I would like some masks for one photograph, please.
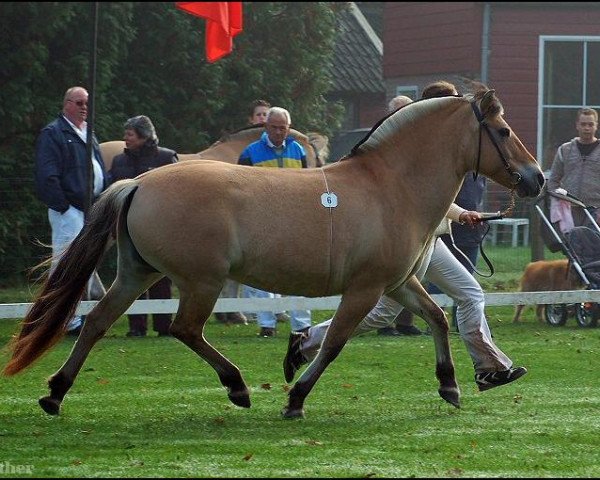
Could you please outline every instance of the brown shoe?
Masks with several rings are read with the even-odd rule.
[[[257,335],[257,336],[265,338],[273,337],[276,333],[276,329],[275,328],[265,327],[261,327],[260,331]]]
[[[227,321],[228,323],[237,324],[247,325],[248,321],[245,315],[240,312],[228,312],[226,315]]]

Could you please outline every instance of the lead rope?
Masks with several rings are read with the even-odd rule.
[[[457,247],[454,242],[453,236],[450,233],[451,244],[453,249],[460,254],[473,269],[474,273],[486,278],[493,276],[495,270],[491,262],[485,253],[483,247],[483,243],[485,238],[489,232],[490,228],[488,221],[494,219],[501,219],[511,215],[515,205],[515,193],[512,189],[509,206],[505,210],[492,217],[491,216],[481,222],[486,222],[486,229],[479,243],[479,250],[490,271],[489,275],[481,273],[461,249]]]
[[[328,206],[330,219],[329,240],[329,272],[326,287],[326,291],[329,295],[330,284],[331,285],[332,265],[332,254],[333,232],[333,212],[332,214],[333,206]],[[323,175],[325,186],[326,193],[329,199],[331,195],[328,185],[325,172],[321,166],[321,171]]]

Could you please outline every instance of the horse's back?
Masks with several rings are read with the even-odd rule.
[[[178,153],[179,161],[199,160],[206,159],[219,161],[236,165],[243,150],[250,144],[260,139],[264,129],[262,125],[243,129],[226,135],[202,151],[194,153]],[[308,132],[306,135],[292,128],[289,133],[301,144],[305,151],[308,167],[316,167],[326,163],[329,154],[328,137],[315,132]],[[125,141],[108,141],[100,144],[100,150],[107,172],[111,169],[114,157],[124,151]]]
[[[125,141],[110,141],[104,142],[99,144],[101,154],[105,167],[106,171],[110,171],[114,157],[123,152],[125,147]]]

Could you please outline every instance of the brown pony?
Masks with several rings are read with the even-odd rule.
[[[240,155],[246,146],[259,139],[264,129],[263,125],[246,127],[225,135],[206,149],[197,153],[188,154],[178,153],[179,161],[207,159],[218,160],[233,164],[237,163]],[[308,132],[304,134],[291,128],[290,133],[303,147],[306,153],[308,167],[321,167],[326,163],[329,153],[329,143],[327,137],[315,132]],[[124,141],[109,141],[100,144],[101,153],[107,171],[111,169],[113,158],[124,151],[125,145]]]
[[[537,163],[502,117],[503,109],[492,89],[472,96],[426,99],[409,104],[379,122],[367,137],[344,159],[319,169],[262,169],[206,160],[182,162],[154,170],[135,178],[114,183],[97,201],[84,228],[68,248],[40,292],[14,340],[12,356],[4,370],[5,375],[16,374],[37,359],[64,335],[66,325],[78,304],[87,279],[116,234],[118,265],[116,279],[106,294],[90,312],[68,359],[48,381],[50,393],[38,402],[47,413],[56,415],[92,347],[143,291],[165,275],[171,278],[180,291],[179,307],[170,332],[213,367],[233,404],[250,408],[250,393],[238,367],[216,350],[203,335],[204,327],[227,277],[267,291],[312,297],[341,294],[341,301],[318,354],[290,391],[284,417],[304,416],[304,400],[330,362],[335,359],[362,318],[372,309],[382,294],[401,299],[403,305],[426,320],[433,334],[440,397],[459,408],[460,401],[445,316],[413,274],[425,247],[459,191],[465,173],[474,169],[521,196],[538,196],[545,180]]]

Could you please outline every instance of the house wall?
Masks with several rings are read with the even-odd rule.
[[[530,4],[523,6],[511,4],[492,3],[489,68],[488,84],[497,90],[500,98],[506,109],[505,118],[518,134],[527,148],[535,155],[537,148],[538,69],[539,55],[539,37],[543,35],[600,35],[600,3],[592,7],[575,3],[564,3],[561,7]]]
[[[384,53],[383,68],[387,99],[393,98],[397,84],[419,86],[419,92],[427,83],[440,79],[449,80],[464,90],[468,85],[464,77],[476,80],[481,79],[481,57],[484,2],[449,2],[445,3],[415,2],[386,2],[384,13]],[[537,113],[539,36],[544,35],[600,35],[600,3],[586,2],[489,2],[491,13],[487,85],[496,89],[506,111],[505,117],[528,149],[534,154],[537,150]]]
[[[447,72],[480,72],[480,52],[482,20],[480,3],[466,2],[386,2],[384,9],[384,30],[383,37],[384,51],[383,72],[385,78],[409,75],[418,76],[443,74]]]

